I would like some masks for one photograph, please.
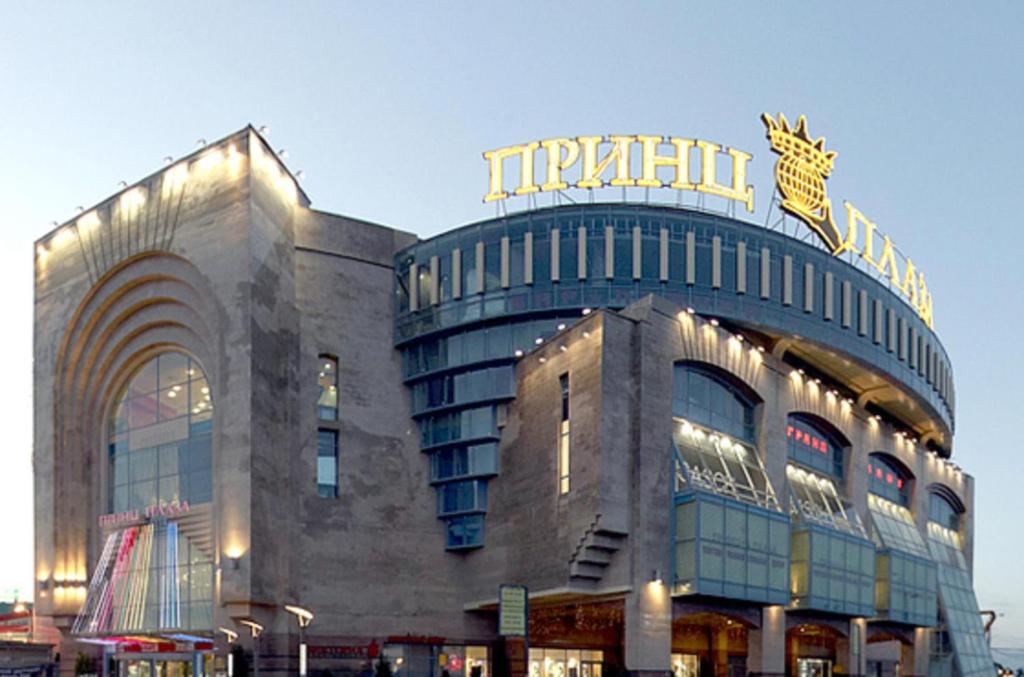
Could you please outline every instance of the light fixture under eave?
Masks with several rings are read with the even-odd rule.
[[[294,614],[297,618],[301,626],[305,627],[309,625],[314,618],[314,614],[308,609],[295,605],[285,604],[284,609],[288,612]]]

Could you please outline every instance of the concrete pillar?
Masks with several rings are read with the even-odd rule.
[[[668,586],[661,582],[649,582],[642,585],[638,591],[628,595],[624,602],[624,656],[625,666],[630,675],[644,677],[667,677],[670,673],[671,659],[672,609]]]
[[[785,674],[785,613],[782,606],[769,606],[762,609],[762,617],[761,628],[748,630],[748,646],[747,669],[749,674],[757,676],[781,676]]]
[[[856,618],[849,621],[846,637],[838,637],[836,644],[836,670],[842,670],[841,674],[850,675],[864,675],[866,671],[866,619]]]
[[[716,630],[712,630],[712,640],[711,647],[712,661],[714,668],[714,675],[720,675],[724,676],[728,675],[728,631],[725,627],[721,627]]]
[[[911,664],[904,666],[903,676],[915,675],[924,676],[928,674],[930,663],[930,643],[932,631],[926,628],[915,628],[914,634],[913,661]]]

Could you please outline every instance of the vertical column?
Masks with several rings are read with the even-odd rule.
[[[748,648],[747,669],[749,674],[760,676],[781,676],[785,674],[785,613],[782,606],[767,606],[762,611],[762,623],[759,629],[751,628],[748,632]]]
[[[771,279],[770,274],[771,263],[770,258],[770,251],[767,247],[761,248],[760,273],[760,298],[765,299],[770,298],[770,283]]]
[[[484,242],[480,241],[476,243],[476,275],[477,293],[482,294],[485,292],[485,247]]]
[[[551,278],[552,283],[560,281],[560,232],[558,228],[553,228],[551,232],[550,252],[551,256],[550,264]]]
[[[814,307],[814,264],[807,262],[804,267],[804,305],[803,309],[805,313],[809,313],[813,311]]]
[[[783,259],[783,280],[782,287],[783,305],[788,306],[792,305],[793,289],[793,261],[791,256],[785,255]]]
[[[866,620],[862,618],[854,618],[849,621],[847,637],[838,639],[836,646],[836,667],[844,667],[843,674],[854,675],[864,675],[866,670]]]
[[[716,235],[712,239],[712,288],[717,289],[721,288],[721,237]]]
[[[528,285],[533,285],[533,233],[528,231],[524,237],[524,283]]]
[[[672,607],[668,586],[661,582],[647,582],[641,584],[638,591],[628,594],[624,601],[624,652],[625,666],[631,676],[644,675],[669,676],[671,661]]]
[[[640,226],[635,226],[632,231],[632,254],[633,258],[632,265],[633,280],[640,280],[642,275],[642,232]]]
[[[747,288],[747,272],[746,268],[747,258],[746,245],[744,241],[739,241],[736,246],[736,288],[737,294],[746,294]]]
[[[605,225],[605,240],[604,244],[605,258],[605,277],[610,280],[614,278],[614,256],[615,252],[614,243],[614,227],[610,225]]]
[[[586,227],[582,225],[578,227],[577,236],[577,255],[578,267],[577,276],[579,280],[583,280],[587,279],[587,234]]]
[[[437,306],[440,302],[440,284],[439,261],[439,257],[435,255],[430,258],[430,299],[431,305]]]
[[[669,278],[669,231],[665,228],[660,228],[659,259],[659,278],[661,282],[667,282]]]
[[[502,289],[506,289],[509,287],[510,249],[510,241],[508,236],[502,236],[500,243],[500,260],[501,258],[500,284]]]
[[[902,674],[906,677],[917,676],[923,677],[927,675],[930,664],[930,652],[931,630],[919,627],[915,628],[912,661],[909,665],[901,666],[903,670]]]
[[[691,231],[686,232],[685,245],[686,275],[686,285],[694,285],[696,280],[696,263],[695,240],[695,233]]]
[[[457,248],[452,250],[452,295],[453,299],[460,299],[462,296],[462,281],[461,258],[461,250]]]
[[[419,308],[419,303],[418,298],[419,294],[418,265],[414,263],[409,266],[408,277],[409,311],[416,312]]]

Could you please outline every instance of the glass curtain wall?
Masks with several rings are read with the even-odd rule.
[[[937,566],[939,596],[945,628],[955,653],[955,659],[960,673],[964,677],[993,674],[993,661],[989,646],[986,640],[968,565],[962,549],[962,543],[959,531],[960,511],[938,492],[930,495],[930,511],[928,529],[928,548]]]

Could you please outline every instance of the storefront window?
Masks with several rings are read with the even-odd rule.
[[[686,654],[672,653],[672,677],[699,677],[699,656],[692,654]]]
[[[109,510],[117,512],[179,502],[206,503],[212,500],[212,395],[207,379],[198,363],[182,353],[169,352],[152,359],[137,370],[117,399],[109,424]]]
[[[560,649],[530,648],[529,653],[529,677],[601,677],[603,651]]]
[[[459,646],[447,645],[442,647],[438,660],[441,676],[446,672],[449,677],[490,677],[489,665],[486,646]]]

